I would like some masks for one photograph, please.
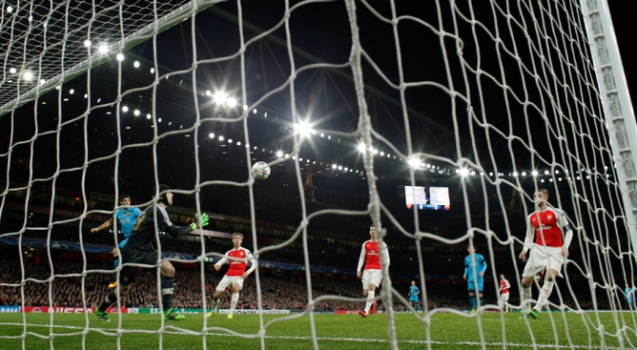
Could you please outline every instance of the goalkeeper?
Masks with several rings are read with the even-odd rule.
[[[121,252],[122,264],[128,264],[132,263],[139,264],[156,265],[161,258],[160,253],[153,246],[157,233],[155,227],[168,233],[174,237],[180,237],[208,224],[209,219],[207,214],[203,214],[200,218],[196,215],[194,222],[188,226],[179,227],[172,224],[165,208],[173,203],[173,195],[168,186],[159,184],[159,188],[154,188],[153,194],[159,192],[159,198],[143,212],[135,225],[126,245]],[[138,270],[137,266],[124,265],[119,276],[119,288],[111,291],[106,298],[96,310],[96,315],[101,322],[110,322],[106,309],[120,298],[128,294],[131,288]],[[162,308],[165,320],[182,320],[185,316],[172,311],[172,303],[175,269],[167,259],[160,262],[161,278]]]

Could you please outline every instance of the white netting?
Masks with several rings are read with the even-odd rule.
[[[0,48],[2,64],[2,80],[0,84],[3,93],[0,97],[0,116],[5,113],[35,98],[36,95],[49,90],[65,81],[85,72],[88,68],[131,48],[150,37],[155,33],[173,25],[183,19],[219,1],[178,1],[162,3],[151,1],[101,1],[89,3],[66,1],[56,3],[44,1],[2,1],[2,21],[0,25]]]
[[[2,2],[0,33],[3,78],[0,84],[0,127],[4,132],[0,152],[3,167],[0,242],[12,260],[0,283],[4,295],[15,296],[23,316],[0,323],[10,328],[0,338],[27,349],[35,337],[50,340],[50,347],[70,347],[60,339],[80,338],[83,349],[116,339],[118,349],[130,346],[171,348],[175,333],[198,337],[193,346],[212,347],[221,335],[231,340],[258,340],[260,348],[285,346],[271,341],[305,341],[305,346],[337,348],[379,341],[394,348],[401,346],[594,347],[634,347],[637,321],[625,303],[624,286],[633,286],[635,264],[628,205],[635,195],[621,190],[634,176],[630,142],[634,121],[623,123],[611,69],[622,63],[608,59],[597,1],[484,1],[370,2],[369,1],[273,1],[103,2]],[[61,307],[91,309],[105,299],[100,281],[112,278],[113,269],[98,261],[119,242],[117,222],[107,238],[97,238],[86,232],[111,216],[121,194],[130,193],[136,206],[149,206],[152,186],[170,184],[178,200],[169,212],[175,224],[189,224],[192,213],[210,213],[214,224],[186,240],[171,240],[159,234],[155,243],[177,266],[176,307],[210,309],[213,288],[220,279],[204,260],[221,257],[231,232],[242,231],[260,265],[240,295],[259,316],[252,325],[239,328],[203,317],[182,326],[159,321],[146,325],[142,315],[111,314],[112,327],[103,327],[89,312],[68,323],[53,316],[37,320],[26,310]],[[500,308],[499,274],[506,274],[513,287],[509,304],[516,310],[523,309],[520,254],[528,215],[534,211],[533,193],[547,187],[551,206],[564,210],[575,236],[548,307],[567,312],[540,314],[541,327],[507,314],[489,315]],[[378,299],[384,306],[386,321],[357,326],[349,319],[337,330],[313,312],[363,306],[358,279],[327,279],[326,274],[350,275],[371,222],[377,227],[381,241],[389,244],[392,266],[385,269]],[[460,311],[467,308],[467,285],[459,275],[467,244],[476,246],[489,265],[476,314]],[[159,263],[140,275],[138,285],[146,286],[117,301],[117,306],[158,311],[161,300]],[[452,207],[430,212],[404,209],[404,186],[449,187]],[[404,297],[406,280],[418,279],[425,313],[402,318],[401,311],[414,311]],[[263,160],[273,168],[269,179],[256,183],[250,174],[251,164]],[[272,309],[299,310],[298,314],[272,319],[266,314]],[[308,318],[309,324],[300,336],[294,329],[279,331]],[[148,343],[135,343],[130,335],[159,335]],[[349,336],[347,327],[362,327],[361,336]],[[604,70],[604,87],[599,88],[596,68]],[[469,336],[454,333],[466,327],[475,330]],[[535,283],[533,299],[537,300],[542,281]],[[605,102],[609,101],[612,118],[605,118]],[[48,320],[46,333],[34,330]],[[9,252],[19,246],[17,259]],[[384,268],[389,258],[381,253]]]

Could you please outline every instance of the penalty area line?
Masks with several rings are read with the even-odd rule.
[[[459,341],[453,342],[449,341],[419,340],[411,340],[399,339],[398,343],[418,344],[427,345],[425,344],[440,345],[460,345],[481,346],[483,343],[471,341]],[[388,339],[361,338],[343,337],[316,337],[317,341],[336,341],[349,342],[372,343],[389,343]],[[57,328],[79,330],[114,331],[113,336],[118,331],[123,331],[123,334],[130,334],[137,333],[136,330],[86,327],[62,325],[53,325],[52,328]],[[544,344],[535,344],[535,348],[560,349],[601,349],[601,346],[590,347],[582,345],[566,345]],[[265,335],[264,338],[268,339],[291,340],[312,340],[311,336],[287,336]],[[533,344],[491,342],[486,342],[484,346],[501,346],[527,348]],[[206,336],[213,336],[240,337],[226,333],[208,332]],[[36,327],[51,328],[51,324],[35,324],[27,323],[26,327]],[[22,327],[26,324],[20,323],[0,322],[0,325],[7,326],[17,326]],[[191,334],[173,331],[164,331],[163,334],[186,335],[194,336],[196,334]],[[623,348],[617,347],[610,347],[606,346],[604,349],[618,350]],[[255,339],[259,337],[241,337]]]

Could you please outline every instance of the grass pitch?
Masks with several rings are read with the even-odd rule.
[[[119,324],[118,314],[110,314],[112,323],[100,323],[93,314],[64,314],[26,314],[26,334],[22,314],[0,314],[0,349],[39,349],[118,349],[158,349],[161,341],[162,349],[202,349],[204,340],[208,349],[261,349],[261,340],[257,337],[260,327],[259,315],[234,315],[234,319],[227,319],[225,315],[218,315],[207,319],[205,339],[201,334],[204,329],[204,315],[187,315],[186,320],[167,322],[162,335],[157,333],[161,326],[160,315],[123,314]],[[413,314],[400,314],[395,316],[398,346],[403,349],[481,349],[483,343],[487,349],[513,348],[528,349],[535,347],[541,349],[567,348],[571,349],[610,348],[631,348],[637,347],[637,315],[631,313],[541,314],[538,320],[527,319],[528,323],[516,313],[474,315],[467,317],[454,314],[432,314],[429,328]],[[316,314],[314,318],[317,342],[320,349],[390,349],[386,315],[370,315],[366,320],[357,315],[334,315]],[[266,325],[264,344],[267,349],[313,349],[310,317],[306,315],[291,320],[291,315],[264,315],[263,320]],[[118,327],[122,331],[118,338]]]

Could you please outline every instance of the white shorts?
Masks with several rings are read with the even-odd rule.
[[[230,276],[224,275],[224,276],[217,286],[216,290],[219,291],[225,291],[226,287],[232,289],[235,282],[236,283],[240,285],[240,289],[241,291],[243,284],[244,280],[245,279],[240,276]]]
[[[369,289],[369,285],[370,283],[376,286],[377,287],[379,287],[382,280],[382,270],[364,270],[364,271],[362,275],[362,279],[363,289]]]
[[[501,294],[501,298],[502,302],[508,302],[510,294],[508,291],[507,293],[503,293]]]
[[[559,272],[560,271],[564,261],[564,257],[561,253],[562,247],[546,247],[535,244],[531,250],[530,256],[526,263],[522,276],[525,277],[533,277],[540,272],[544,272],[549,269],[553,269]]]

